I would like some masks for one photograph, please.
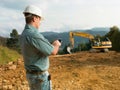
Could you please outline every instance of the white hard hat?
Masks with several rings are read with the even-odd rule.
[[[30,5],[26,7],[23,13],[23,14],[28,13],[36,15],[40,17],[42,17],[42,13],[41,9],[40,9],[37,7],[33,5]]]

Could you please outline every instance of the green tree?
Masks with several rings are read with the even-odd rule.
[[[19,37],[18,33],[16,29],[13,29],[11,33],[10,34],[10,38],[7,39],[7,44],[6,42],[7,47],[8,47],[17,51],[20,52],[19,41]]]
[[[109,37],[110,40],[114,39],[114,35],[115,37],[116,35],[119,31],[119,28],[116,26],[112,26],[114,27],[111,27],[109,32],[105,35],[105,37]]]
[[[112,44],[112,50],[119,51],[120,51],[120,32],[118,27],[116,26],[112,26],[114,27],[111,27],[109,32],[104,36],[104,38],[107,37],[111,40]]]
[[[18,38],[19,34],[18,36],[18,33],[16,29],[13,29],[11,34],[10,32],[10,37],[13,38]]]

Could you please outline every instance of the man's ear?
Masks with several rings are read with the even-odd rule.
[[[35,22],[36,21],[36,17],[33,17],[33,20],[31,21]]]

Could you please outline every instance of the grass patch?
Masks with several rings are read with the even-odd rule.
[[[13,50],[6,47],[0,46],[0,64],[5,64],[11,61],[14,61],[21,57],[21,55],[17,52]]]

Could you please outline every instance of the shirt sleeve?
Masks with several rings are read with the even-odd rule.
[[[43,37],[32,37],[30,41],[32,41],[30,43],[42,53],[47,56],[51,54],[54,48],[55,47],[51,44],[50,44],[48,40]]]

